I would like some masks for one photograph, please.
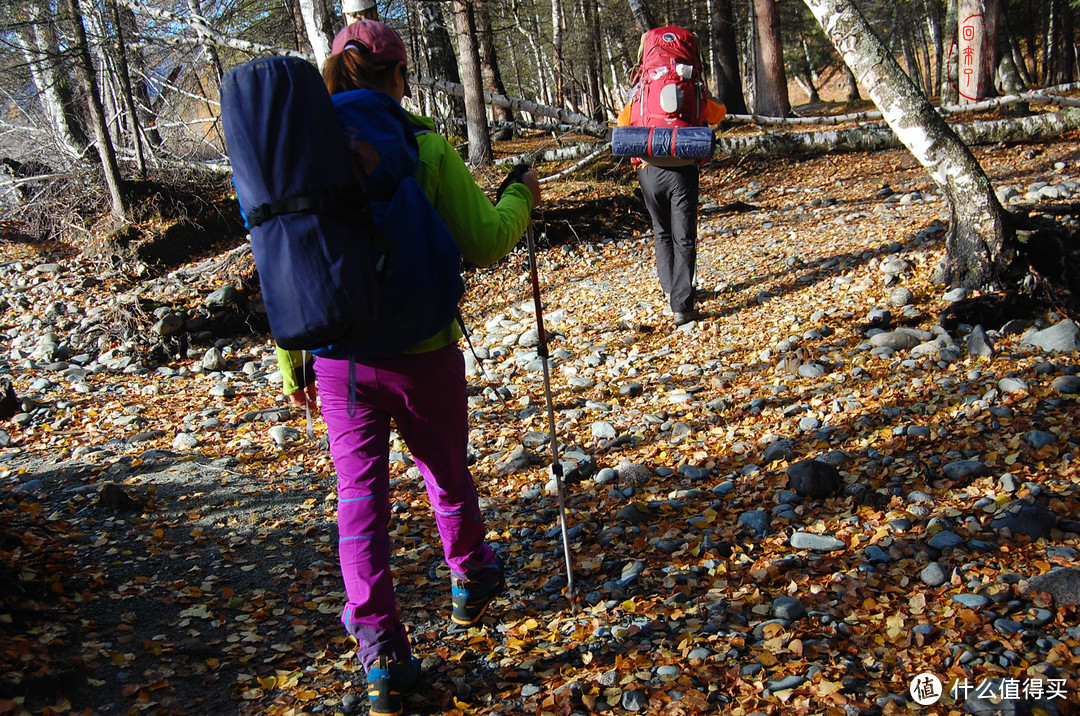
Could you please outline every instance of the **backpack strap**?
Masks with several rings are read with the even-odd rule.
[[[367,201],[390,201],[393,191],[377,192],[365,191],[360,184],[350,186],[327,189],[316,192],[293,195],[263,204],[246,213],[247,224],[252,228],[266,222],[276,216],[294,213],[317,213],[338,211],[344,208],[353,211],[369,212]]]

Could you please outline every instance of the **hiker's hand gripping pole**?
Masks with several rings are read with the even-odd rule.
[[[547,341],[543,322],[542,303],[539,286],[533,226],[531,217],[526,232],[532,286],[539,342],[537,349],[542,365],[543,386],[547,408],[552,462],[551,469],[555,480],[558,500],[561,530],[567,577],[567,594],[570,600],[572,609],[576,610],[574,579],[571,559],[563,484],[563,472],[559,456],[553,405],[550,384]]]

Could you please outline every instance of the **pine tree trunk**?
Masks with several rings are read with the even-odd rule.
[[[757,19],[758,35],[758,42],[756,50],[758,68],[754,112],[763,116],[784,117],[790,115],[790,103],[787,93],[787,82],[783,54],[779,13],[775,0],[754,0],[754,11]]]
[[[738,60],[738,44],[736,39],[734,18],[729,0],[711,0],[710,29],[712,51],[712,66],[711,71],[715,82],[714,91],[717,99],[726,106],[729,113],[736,114],[745,114],[747,109],[743,92]]]
[[[468,0],[452,0],[452,8],[454,17],[459,59],[459,67],[464,88],[467,132],[469,147],[469,163],[473,166],[490,164],[493,157],[490,136],[488,132],[483,94],[479,54],[475,39],[476,31],[471,4]]]
[[[1011,244],[1012,230],[1008,215],[999,202],[990,182],[969,149],[952,131],[923,95],[915,88],[891,55],[884,48],[865,19],[850,0],[804,0],[846,62],[851,67],[899,139],[925,168],[946,196],[951,213],[951,222],[946,247],[946,269],[943,278],[950,286],[981,287],[997,285],[1015,257]]]

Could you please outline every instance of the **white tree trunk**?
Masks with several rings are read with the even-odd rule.
[[[27,24],[18,27],[16,36],[23,56],[30,70],[32,79],[45,115],[51,123],[57,145],[62,153],[72,158],[80,157],[85,150],[87,139],[73,119],[64,94],[67,81],[62,71],[56,39],[42,3],[33,0],[26,5],[30,15]]]
[[[1008,240],[1012,234],[1007,218],[990,182],[970,151],[949,127],[925,97],[919,92],[873,32],[865,19],[850,0],[804,0],[844,60],[854,73],[899,139],[921,163],[948,198],[951,214],[951,224],[947,245],[946,283],[976,288],[996,283],[1015,256]]]
[[[327,11],[323,0],[299,0],[300,8],[308,38],[318,66],[320,70],[331,53],[333,34],[330,19],[330,15]]]

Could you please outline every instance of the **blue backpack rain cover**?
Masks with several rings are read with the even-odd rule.
[[[378,277],[368,209],[345,136],[318,70],[310,63],[294,57],[275,57],[250,61],[228,72],[221,81],[222,120],[237,196],[251,235],[251,243],[271,332],[282,348],[310,350],[364,334],[375,324],[378,306]]]
[[[277,57],[250,62],[229,72],[222,81],[222,115],[238,198],[251,230],[252,247],[272,333],[281,348],[306,350],[329,358],[374,359],[394,356],[446,328],[454,319],[465,287],[460,274],[461,258],[457,244],[415,178],[419,152],[412,126],[398,102],[388,94],[362,89],[330,97],[315,66],[297,58]]]

